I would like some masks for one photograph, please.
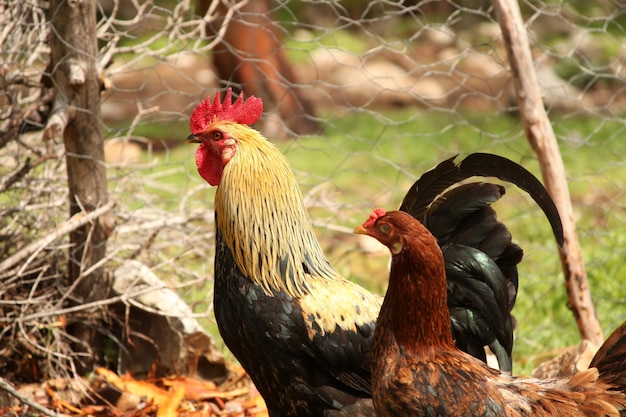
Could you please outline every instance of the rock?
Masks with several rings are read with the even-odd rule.
[[[217,349],[210,336],[202,329],[189,306],[145,265],[140,262],[132,260],[125,263],[114,271],[113,292],[124,297],[125,303],[120,303],[112,308],[122,323],[121,334],[118,339],[122,345],[118,354],[122,372],[131,372],[137,379],[153,372],[157,377],[178,374],[194,376],[209,380],[220,380],[225,378],[228,373],[223,356]]]
[[[163,62],[159,62],[150,67],[134,69],[130,68],[118,69],[119,65],[114,65],[109,71],[109,77],[112,88],[103,95],[101,110],[103,120],[107,123],[113,123],[131,120],[137,116],[140,111],[146,114],[152,111],[169,112],[176,114],[182,111],[190,114],[193,109],[198,102],[205,99],[208,94],[213,94],[218,82],[217,78],[208,66],[208,62],[196,55],[180,53]]]
[[[583,95],[580,90],[565,81],[558,76],[551,66],[543,65],[536,69],[537,78],[545,106],[552,111],[564,112],[583,111],[587,108],[594,106],[594,104],[590,98]]]
[[[318,79],[319,85],[320,100],[331,98],[331,102],[325,105],[330,105],[350,107],[382,107],[419,105],[424,101],[429,102],[440,103],[446,93],[435,77],[423,77],[421,72],[411,72],[399,65],[389,60],[376,57],[370,58],[366,56],[361,57],[342,51],[330,49],[321,49],[312,55]]]
[[[116,138],[105,141],[104,148],[105,162],[109,165],[120,166],[124,166],[137,163],[139,162],[141,155],[141,148],[138,144],[117,138]]]
[[[495,60],[490,55],[474,52],[470,52],[454,58],[448,57],[447,62],[459,62],[453,68],[450,75],[454,80],[449,86],[450,92],[447,103],[449,107],[469,109],[473,111],[496,111],[507,107],[510,101],[515,98],[510,70]]]

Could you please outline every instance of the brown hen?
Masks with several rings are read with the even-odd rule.
[[[374,335],[372,358],[372,386],[374,407],[379,417],[404,416],[510,416],[550,416],[591,417],[624,415],[626,364],[626,323],[616,330],[603,345],[592,362],[593,367],[562,379],[517,378],[489,367],[475,358],[461,351],[455,346],[450,324],[450,314],[447,307],[446,275],[443,256],[435,238],[420,222],[406,213],[400,211],[386,212],[378,208],[355,232],[372,236],[389,248],[392,258],[388,289],[381,308]]]

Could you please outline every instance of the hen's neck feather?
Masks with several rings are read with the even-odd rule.
[[[451,331],[450,316],[447,304],[447,294],[445,268],[441,252],[434,239],[423,232],[414,231],[410,240],[405,241],[405,246],[400,254],[393,256],[391,266],[389,287],[380,314],[391,314],[391,321],[396,340],[407,349],[411,351],[432,352],[432,348],[455,349]],[[427,242],[423,239],[432,241]]]
[[[237,129],[234,133],[238,142],[236,154],[225,167],[215,198],[215,207],[217,215],[217,224],[240,270],[253,281],[264,288],[267,293],[282,290],[293,296],[301,296],[308,292],[307,281],[311,276],[328,279],[337,279],[339,275],[326,259],[313,231],[312,225],[294,176],[288,162],[278,149],[254,130]]]

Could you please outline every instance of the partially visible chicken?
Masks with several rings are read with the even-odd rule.
[[[444,255],[447,279],[448,301],[456,345],[462,350],[486,362],[484,346],[488,346],[497,358],[501,370],[512,371],[512,359],[514,319],[511,313],[515,303],[518,286],[517,264],[521,261],[523,253],[521,248],[511,241],[511,236],[505,225],[497,220],[497,215],[491,204],[500,199],[505,193],[504,187],[491,183],[469,183],[455,186],[473,176],[492,176],[515,184],[529,193],[543,210],[551,224],[558,244],[564,244],[560,218],[552,200],[539,181],[529,172],[514,162],[496,155],[475,152],[456,164],[453,157],[445,160],[421,176],[407,193],[399,209],[407,212],[422,222],[437,239]]]
[[[244,101],[241,94],[233,104],[230,89],[222,103],[219,92],[212,103],[210,98],[201,103],[192,114],[188,141],[200,144],[196,152],[197,171],[209,184],[218,186],[215,197],[216,231],[214,310],[220,333],[226,345],[249,374],[265,401],[271,416],[373,416],[370,376],[370,352],[375,323],[382,299],[341,276],[326,259],[315,234],[295,178],[285,157],[259,133],[250,127],[262,114],[262,102],[253,96]],[[543,186],[532,174],[513,162],[492,155],[473,154],[457,165],[450,159],[423,175],[408,193],[401,208],[432,224],[445,250],[449,274],[450,305],[456,340],[463,349],[484,360],[486,345],[494,350],[503,369],[510,370],[513,341],[513,320],[511,314],[517,291],[517,265],[522,257],[522,248],[511,242],[511,234],[497,218],[490,205],[504,195],[504,187],[493,184],[469,184],[447,191],[450,185],[471,176],[482,175],[496,176],[517,184],[532,195],[547,215],[559,244],[563,239],[559,215]]]
[[[437,240],[421,223],[405,212],[377,209],[355,232],[372,236],[388,247],[392,255],[388,289],[381,308],[374,336],[372,356],[372,385],[374,406],[379,417],[404,416],[533,416],[537,417],[552,416],[619,416],[626,406],[626,343],[626,323],[616,330],[600,349],[590,368],[565,379],[551,379],[517,378],[489,367],[484,363],[458,349],[454,342],[447,303],[445,262]]]

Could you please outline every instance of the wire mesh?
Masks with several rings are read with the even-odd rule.
[[[98,8],[98,41],[103,82],[102,109],[109,194],[116,202],[116,230],[109,240],[108,269],[130,259],[142,260],[186,299],[218,339],[211,317],[213,238],[213,190],[196,174],[192,147],[184,145],[189,115],[199,101],[228,85],[265,99],[265,114],[258,128],[285,153],[298,177],[318,233],[330,260],[343,274],[382,294],[386,284],[386,253],[348,233],[376,207],[397,208],[405,192],[421,173],[450,155],[484,151],[509,157],[539,175],[535,154],[526,141],[516,111],[515,93],[500,30],[489,1],[196,1],[101,1]],[[626,293],[623,276],[626,170],[624,145],[626,9],[618,2],[521,1],[539,80],[565,163],[592,292],[600,320],[606,333],[626,319]],[[43,1],[1,0],[0,5],[1,194],[0,259],[8,259],[29,243],[38,241],[67,218],[67,196],[62,143],[42,140],[42,128],[51,109],[53,91],[50,85],[48,3]],[[495,207],[525,251],[517,306],[516,363],[526,372],[540,359],[578,341],[577,328],[568,308],[558,258],[547,222],[531,200],[510,186],[506,198]],[[23,342],[40,329],[41,320],[18,320],[38,311],[50,311],[45,328],[54,329],[59,298],[70,284],[63,281],[64,239],[59,237],[17,266],[2,271],[2,339]],[[43,352],[65,351],[49,344]]]

